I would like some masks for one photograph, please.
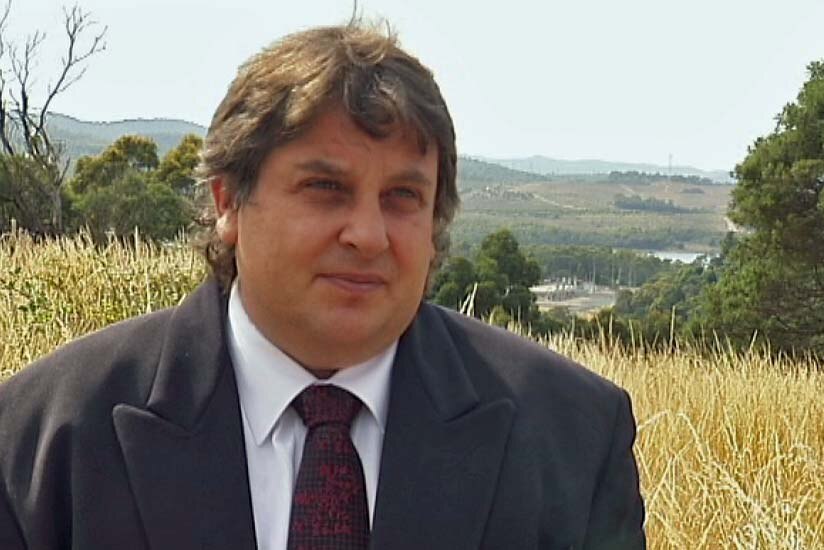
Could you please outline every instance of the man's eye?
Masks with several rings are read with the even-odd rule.
[[[419,193],[414,189],[400,187],[402,188],[395,188],[390,191],[390,194],[394,197],[408,199],[418,200],[420,197]]]
[[[382,201],[385,207],[401,212],[417,212],[423,205],[424,201],[420,193],[417,189],[405,187],[397,187],[389,190],[383,194]]]

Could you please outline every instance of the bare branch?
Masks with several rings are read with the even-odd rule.
[[[27,150],[34,156],[42,156],[38,136],[39,132],[33,121],[33,113],[31,112],[30,97],[32,69],[35,64],[39,48],[45,38],[45,34],[38,30],[26,39],[22,55],[18,54],[17,48],[9,45],[9,51],[12,73],[20,95],[16,97],[12,89],[13,109],[16,113],[16,118],[22,127],[22,134]]]
[[[104,27],[99,33],[94,34],[97,23],[91,19],[90,13],[83,10],[77,5],[63,10],[65,35],[67,40],[60,66],[55,79],[46,86],[43,102],[39,106],[32,103],[33,98],[42,96],[33,94],[36,82],[38,53],[46,36],[42,31],[37,30],[18,46],[6,37],[10,10],[12,0],[6,0],[5,7],[0,7],[0,154],[15,155],[23,151],[39,166],[44,169],[43,176],[48,180],[44,184],[51,199],[51,221],[45,226],[39,220],[40,214],[33,214],[31,219],[42,228],[48,227],[59,232],[62,226],[60,190],[66,183],[70,160],[64,158],[64,146],[59,143],[53,143],[46,128],[47,119],[54,99],[82,78],[86,71],[85,63],[90,57],[106,49],[104,38],[108,29]],[[32,214],[30,205],[19,204],[20,210]]]
[[[5,32],[11,8],[11,0],[8,0],[0,16],[0,58],[3,55],[6,41],[3,37],[4,32]]]
[[[15,153],[11,138],[11,131],[9,128],[8,112],[6,108],[5,90],[4,81],[0,87],[0,140],[2,143],[3,148],[7,154],[12,155]]]
[[[5,5],[0,16],[0,140],[4,149],[7,154],[14,154],[14,149],[12,146],[11,134],[8,122],[8,115],[6,99],[6,90],[7,82],[5,76],[6,72],[2,64],[8,49],[5,37],[5,33],[11,8],[11,0],[8,0]]]
[[[96,25],[96,21],[90,20],[90,12],[85,12],[76,4],[69,10],[64,9],[64,27],[68,40],[66,56],[62,58],[62,67],[56,82],[48,87],[47,97],[42,107],[38,124],[40,128],[44,127],[46,115],[53,100],[56,95],[65,91],[82,77],[86,68],[81,69],[78,74],[72,75],[72,71],[88,58],[106,49],[104,38],[107,31],[107,27],[92,38],[91,42],[86,49],[77,51],[79,37],[92,26]]]
[[[61,188],[65,187],[68,182],[67,176],[70,165],[70,159],[66,159],[62,161],[62,165],[59,171],[59,187]]]

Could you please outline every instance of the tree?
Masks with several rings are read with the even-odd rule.
[[[156,178],[170,187],[178,193],[190,198],[194,198],[196,189],[196,181],[194,177],[194,171],[198,164],[203,141],[199,136],[192,134],[187,134],[181,141],[178,146],[168,152],[160,163],[156,174]]]
[[[507,286],[519,285],[527,288],[533,286],[539,282],[541,277],[541,269],[533,259],[528,259],[520,249],[518,241],[509,230],[503,229],[489,235],[483,239],[478,257],[479,262],[485,258],[493,260],[497,263],[498,271],[507,277]]]
[[[46,183],[54,176],[52,172],[55,167],[44,167],[27,156],[11,155],[0,155],[0,233],[9,231],[11,227],[11,220],[16,220],[18,227],[29,229],[42,227],[43,220],[47,220],[51,215],[51,204]]]
[[[451,257],[436,275],[430,295],[435,303],[457,309],[470,295],[474,296],[472,314],[480,318],[487,318],[495,309],[498,320],[515,319],[523,323],[527,323],[539,317],[534,294],[528,289],[539,282],[542,273],[535,259],[526,257],[520,249],[518,242],[509,230],[501,230],[485,237],[474,264],[464,257]],[[503,316],[504,311],[508,317]]]
[[[14,178],[6,182],[13,195],[43,196],[47,203],[48,217],[43,217],[43,202],[32,203],[21,201],[9,206],[14,200],[5,195],[0,198],[8,210],[12,210],[26,222],[28,229],[38,233],[53,233],[63,231],[64,189],[69,162],[63,158],[63,146],[52,139],[47,130],[47,117],[54,100],[82,77],[86,69],[85,63],[89,58],[105,49],[105,29],[85,40],[86,35],[96,26],[89,13],[76,6],[64,11],[64,27],[67,41],[59,70],[53,79],[47,84],[40,105],[35,105],[37,95],[34,88],[37,79],[34,73],[40,48],[46,36],[38,29],[26,39],[22,47],[7,39],[7,27],[11,6],[9,0],[0,15],[0,147],[4,156],[28,158],[24,161],[9,161],[18,168]],[[33,172],[20,172],[24,168]]]
[[[536,297],[529,289],[541,280],[541,271],[536,261],[526,257],[520,249],[518,241],[509,230],[503,229],[489,235],[483,239],[477,261],[479,279],[483,282],[493,282],[500,296],[501,304],[511,317],[525,324],[538,317],[538,310],[535,304]]]
[[[434,303],[454,309],[458,308],[472,288],[477,279],[474,266],[470,260],[460,256],[455,256],[448,259],[435,277],[432,294]]]
[[[655,343],[662,344],[668,342],[671,335],[680,337],[693,336],[700,336],[701,326],[696,323],[702,293],[717,281],[717,272],[714,266],[705,266],[700,260],[690,264],[662,272],[635,291],[623,290],[618,292],[616,302],[612,309],[615,319],[625,324],[632,324],[635,342]]]
[[[179,231],[186,227],[191,219],[190,213],[184,200],[169,187],[161,183],[154,182],[144,174],[133,170],[126,172],[106,186],[92,188],[77,198],[76,207],[82,214],[84,222],[96,240],[103,241],[109,234],[120,237],[130,235],[136,228],[145,236],[155,239],[173,239]]]
[[[790,352],[809,350],[824,354],[824,60],[808,65],[809,77],[794,102],[787,104],[777,118],[776,129],[768,135],[757,139],[735,171],[738,182],[733,192],[729,218],[750,231],[730,250],[718,284],[707,291],[704,302],[707,326],[731,336],[743,346],[758,333],[766,336],[772,347]]]
[[[121,178],[129,171],[148,173],[156,169],[159,165],[156,142],[147,137],[132,135],[126,135],[120,137],[99,155],[82,157],[77,161],[74,175],[69,186],[72,192],[79,194],[104,187]]]
[[[138,228],[145,236],[156,239],[169,239],[188,226],[194,213],[194,208],[190,199],[161,177],[156,143],[147,137],[127,135],[121,137],[97,156],[86,156],[78,159],[74,177],[67,186],[73,203],[73,226],[78,227],[86,226],[97,240],[103,240],[110,234],[126,236]],[[193,165],[187,170],[181,162],[174,173],[179,180],[192,177]],[[184,137],[182,150],[190,147],[191,141]]]

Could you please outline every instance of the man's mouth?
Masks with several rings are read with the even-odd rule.
[[[365,273],[326,273],[319,276],[321,279],[342,289],[350,292],[365,293],[377,290],[386,285],[386,280],[381,276],[377,274]]]

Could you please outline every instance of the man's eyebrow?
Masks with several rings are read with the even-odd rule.
[[[322,174],[329,176],[340,177],[346,175],[347,171],[338,165],[322,159],[312,159],[295,164],[296,168],[304,171]],[[389,182],[395,184],[401,183],[412,184],[422,186],[432,186],[433,182],[422,172],[415,167],[400,171],[389,178]]]
[[[433,182],[421,171],[415,168],[411,168],[395,174],[388,179],[392,183],[403,183],[419,185],[425,187],[433,185]]]
[[[294,166],[301,170],[332,176],[343,176],[346,172],[344,169],[337,165],[328,161],[320,159],[313,159],[298,163]]]

